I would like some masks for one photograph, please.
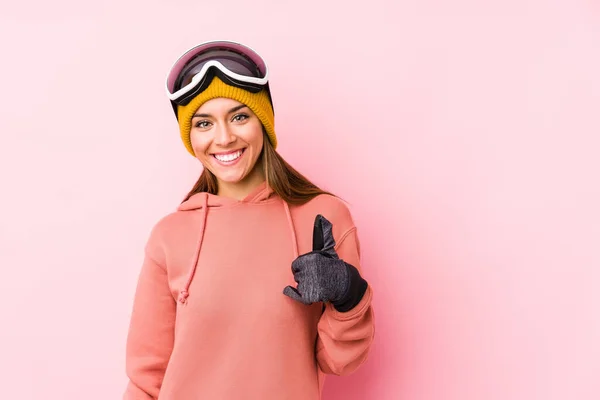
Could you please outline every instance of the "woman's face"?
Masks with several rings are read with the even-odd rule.
[[[257,162],[263,147],[263,132],[261,122],[247,106],[235,100],[226,98],[216,98],[206,102],[196,111],[192,118],[190,137],[195,154],[205,167],[217,177],[220,190],[225,186],[229,186],[241,183],[256,183],[264,181],[264,175],[261,164]]]

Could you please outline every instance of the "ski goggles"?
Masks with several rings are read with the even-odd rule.
[[[216,75],[225,83],[255,93],[266,87],[268,92],[268,68],[262,57],[252,49],[239,43],[228,41],[211,41],[196,46],[184,53],[175,63],[168,74],[166,84],[167,95],[173,106],[180,105],[185,106],[197,95],[207,88]]]

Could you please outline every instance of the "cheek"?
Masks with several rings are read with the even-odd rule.
[[[262,126],[259,122],[258,124],[253,124],[253,126],[248,130],[246,134],[247,142],[251,143],[261,148],[262,148],[263,142],[263,135]]]
[[[262,132],[263,131],[261,131],[256,140],[259,156],[261,152],[262,152],[264,144],[264,138]]]
[[[192,146],[195,152],[198,154],[198,152],[204,153],[208,145],[208,141],[205,136],[202,135],[197,133],[192,132],[190,135],[190,138]]]

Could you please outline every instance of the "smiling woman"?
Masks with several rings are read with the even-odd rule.
[[[126,363],[129,380],[124,399],[267,399],[320,400],[325,374],[350,374],[366,360],[374,335],[372,289],[361,275],[359,241],[355,224],[347,207],[341,200],[317,187],[285,161],[276,151],[273,104],[268,84],[268,71],[265,61],[247,46],[231,42],[207,42],[186,52],[174,65],[167,79],[167,93],[178,121],[181,138],[185,147],[203,166],[202,174],[177,210],[161,219],[152,230],[145,249],[146,256],[140,272],[127,341]]]
[[[263,165],[257,162],[261,154],[263,146],[263,131],[261,122],[247,106],[235,100],[226,98],[215,98],[203,104],[192,117],[192,126],[190,136],[193,150],[196,156],[208,171],[214,175],[218,182],[218,195],[241,199],[247,194],[248,190],[257,186],[265,180]]]

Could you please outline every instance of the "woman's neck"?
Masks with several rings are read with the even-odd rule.
[[[265,175],[261,168],[255,168],[251,173],[242,180],[234,183],[218,181],[218,189],[217,196],[232,198],[237,200],[241,200],[245,198],[259,186],[265,182]]]

